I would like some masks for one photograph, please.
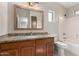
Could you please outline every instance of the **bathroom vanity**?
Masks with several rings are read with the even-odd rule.
[[[3,56],[53,56],[54,54],[54,36],[48,35],[50,34],[42,35],[43,34],[39,35],[35,34],[37,35],[27,35],[26,34],[24,31],[25,34],[26,35],[21,34],[16,34],[12,36],[10,36],[0,37],[0,55]],[[26,8],[22,6],[16,5],[14,5],[14,31],[22,31],[20,30],[25,31],[23,30],[28,31],[26,30],[31,30],[31,32],[36,30],[40,30],[45,31],[43,30],[44,26],[43,24],[44,24],[43,20],[44,22],[43,15],[43,11],[31,10],[33,9]]]
[[[54,54],[54,37],[49,35],[43,35],[45,36],[41,35],[37,36],[39,35],[35,36],[22,36],[22,39],[21,36],[19,37],[20,36],[16,37],[6,37],[0,38],[0,55],[3,56],[53,56]]]

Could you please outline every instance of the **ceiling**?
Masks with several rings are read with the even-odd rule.
[[[79,2],[59,2],[57,3],[65,7],[66,8],[72,7],[73,6],[79,4]]]

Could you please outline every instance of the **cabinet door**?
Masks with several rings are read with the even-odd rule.
[[[43,40],[38,39],[40,40],[36,40],[36,56],[46,56],[46,41],[42,39]]]
[[[0,52],[0,56],[18,56],[19,54],[17,49],[13,50],[8,50],[2,51]]]
[[[37,48],[36,46],[36,56],[46,56],[46,47],[42,46],[38,46]]]
[[[47,45],[47,56],[53,56],[54,54],[54,49],[52,45]]]
[[[33,47],[23,47],[25,48],[21,48],[21,56],[34,56],[35,54],[35,48]]]
[[[53,39],[51,38],[49,39],[47,39],[47,56],[53,56],[54,54],[54,37]]]

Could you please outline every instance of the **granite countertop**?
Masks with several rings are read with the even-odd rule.
[[[42,38],[55,37],[57,35],[51,34],[50,35],[48,34],[46,35],[35,35],[25,36],[27,35],[21,36],[11,36],[5,35],[7,36],[0,37],[0,43],[4,43],[17,41],[30,40]]]

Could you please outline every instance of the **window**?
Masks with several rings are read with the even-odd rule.
[[[53,22],[55,19],[54,20],[55,16],[55,11],[49,10],[48,13],[48,22]]]
[[[79,15],[79,9],[74,11],[74,15]]]

